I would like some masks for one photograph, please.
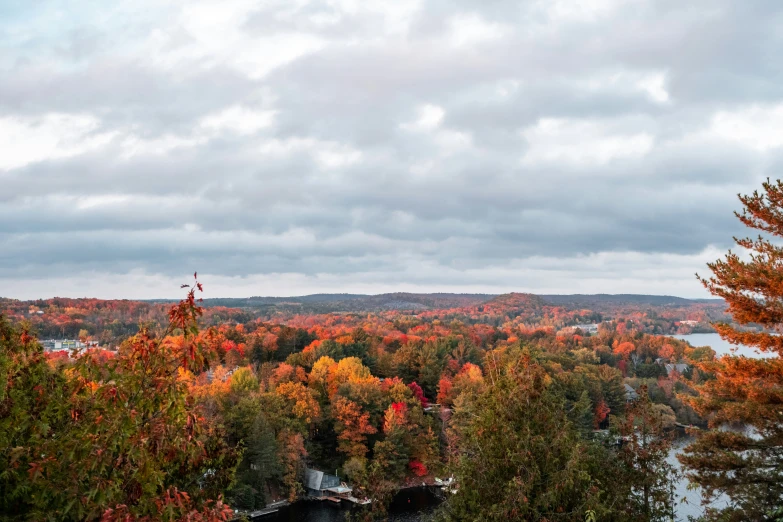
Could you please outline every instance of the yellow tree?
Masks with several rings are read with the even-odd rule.
[[[313,392],[301,383],[286,382],[278,385],[276,389],[276,393],[286,398],[291,406],[292,413],[306,424],[310,425],[318,420],[320,416],[320,407],[318,402],[313,395]]]
[[[309,381],[310,387],[314,389],[323,398],[329,397],[329,392],[330,376],[334,375],[337,364],[331,357],[323,356],[315,362],[309,376]]]

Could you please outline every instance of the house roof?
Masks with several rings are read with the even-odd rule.
[[[688,369],[690,365],[683,363],[679,363],[675,364],[671,363],[669,363],[665,365],[666,371],[667,369],[667,374],[672,372],[673,371],[677,371],[678,373],[682,373]]]
[[[307,468],[305,472],[304,483],[307,488],[315,490],[324,490],[328,488],[338,487],[340,483],[339,477],[335,475],[331,475],[315,469]]]
[[[308,468],[307,467],[305,474],[305,478],[304,482],[306,487],[310,489],[317,490],[321,490],[321,482],[322,482],[324,473],[320,471]]]

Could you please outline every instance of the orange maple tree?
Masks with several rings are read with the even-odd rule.
[[[338,450],[349,456],[364,457],[368,450],[366,444],[366,436],[377,432],[376,428],[371,425],[369,413],[363,412],[360,406],[355,402],[340,396],[334,401],[335,430],[338,434]]]

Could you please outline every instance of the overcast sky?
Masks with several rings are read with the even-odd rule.
[[[354,0],[88,1],[2,0],[0,14],[0,295],[18,298],[54,297],[148,298],[178,296],[178,284],[198,269],[209,297],[347,292],[413,291],[579,293],[643,293],[707,297],[693,275],[730,248],[732,235],[746,234],[731,213],[739,207],[735,194],[754,190],[765,176],[779,177],[783,160],[783,4],[778,0],[483,0]]]

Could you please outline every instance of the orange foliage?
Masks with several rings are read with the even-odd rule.
[[[453,402],[453,387],[452,380],[447,377],[442,377],[439,382],[438,388],[437,403],[438,403],[444,406],[450,406]]]
[[[663,345],[659,351],[659,356],[663,358],[670,359],[675,356],[675,350],[673,346],[667,343]]]
[[[623,357],[624,358],[628,358],[636,349],[635,345],[631,342],[626,341],[618,344],[614,349],[614,353]]]
[[[596,405],[594,411],[594,427],[598,428],[600,425],[607,417],[610,412],[610,409],[606,403],[601,399]]]
[[[308,424],[316,421],[320,416],[320,406],[309,389],[299,382],[285,382],[277,385],[276,392],[280,395],[286,398],[292,402],[292,411],[294,415]]]
[[[363,412],[358,404],[343,397],[338,397],[333,404],[334,414],[336,420],[335,429],[338,433],[338,450],[349,456],[364,457],[368,450],[365,444],[366,440],[366,435],[374,434],[378,431],[370,424],[369,417],[369,413]]]
[[[395,402],[388,407],[384,415],[383,431],[386,435],[398,428],[401,428],[405,426],[407,422],[407,415],[408,409],[407,404],[400,402]]]

